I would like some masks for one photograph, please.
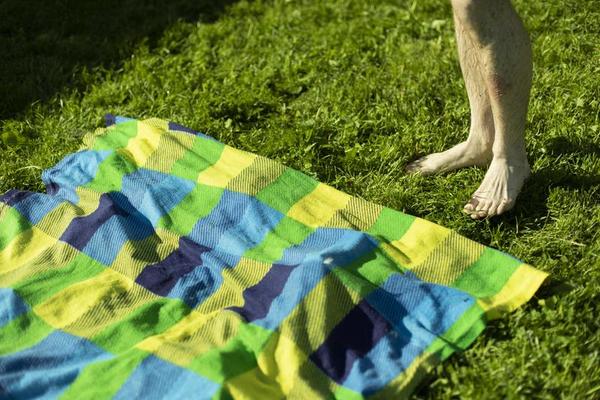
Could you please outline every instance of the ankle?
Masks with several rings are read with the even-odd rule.
[[[514,154],[508,155],[505,154],[499,155],[494,154],[491,163],[496,164],[505,165],[506,167],[513,168],[523,171],[530,172],[530,166],[526,154],[522,155],[523,154],[515,155]]]
[[[527,154],[524,142],[518,142],[516,143],[499,145],[499,143],[495,143],[492,149],[493,159],[505,160],[512,164],[516,163],[519,164],[528,164],[527,158]]]
[[[465,147],[468,153],[475,155],[478,157],[483,157],[491,159],[493,154],[492,148],[493,142],[484,138],[474,135],[470,135],[465,142]]]

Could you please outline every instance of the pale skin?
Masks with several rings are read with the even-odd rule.
[[[511,209],[525,181],[530,174],[530,170],[525,149],[524,132],[532,74],[532,63],[531,46],[527,32],[509,0],[451,0],[453,11],[460,64],[468,96],[471,113],[469,134],[467,140],[443,152],[431,154],[408,164],[407,171],[427,175],[445,172],[469,166],[488,166],[487,171],[481,184],[464,207],[464,212],[476,220],[501,214]]]

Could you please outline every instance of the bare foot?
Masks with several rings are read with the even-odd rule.
[[[514,205],[516,199],[525,181],[530,176],[530,167],[525,157],[517,162],[513,160],[509,161],[505,158],[493,158],[481,184],[472,196],[471,200],[464,206],[464,212],[470,215],[474,219],[481,219],[501,214],[506,211],[510,210]]]
[[[431,154],[416,160],[407,165],[406,170],[409,173],[419,173],[423,175],[428,175],[450,171],[461,168],[471,166],[484,166],[488,164],[492,157],[491,147],[474,141],[467,140],[443,152]]]

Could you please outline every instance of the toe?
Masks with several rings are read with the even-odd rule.
[[[418,169],[419,164],[416,160],[415,162],[412,162],[406,165],[405,170],[408,172],[413,172]]]
[[[493,216],[497,207],[496,206],[494,201],[490,199],[486,199],[478,198],[475,195],[465,207],[465,211],[474,219],[484,219]],[[469,207],[467,210],[467,205]]]
[[[409,163],[405,168],[406,172],[411,173],[420,172],[423,166],[423,162],[425,159],[425,157],[418,159]]]
[[[513,207],[514,203],[513,199],[507,198],[509,199],[503,199],[499,204],[497,210],[497,214],[499,215],[509,210]]]
[[[470,214],[470,217],[474,220],[478,220],[483,218],[480,215],[481,212],[474,212]]]
[[[469,201],[464,207],[464,211],[468,213],[471,213],[476,210],[476,208],[479,203],[479,199],[475,198],[477,197],[472,197]]]
[[[470,214],[471,218],[475,220],[485,219],[487,216],[487,211],[485,210],[478,210],[480,211],[475,211]]]
[[[479,201],[475,209],[475,211],[480,212],[484,212],[489,208],[491,201],[487,199],[482,199],[484,200]]]
[[[487,211],[487,216],[490,217],[497,215],[498,205],[499,207],[499,202],[495,201],[492,201],[489,208]]]

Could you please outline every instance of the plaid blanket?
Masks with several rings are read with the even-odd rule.
[[[407,397],[427,371],[456,351],[465,348],[483,331],[486,321],[518,307],[532,296],[547,275],[508,255],[476,243],[438,225],[343,193],[267,158],[236,149],[174,123],[153,119],[141,121],[117,118],[112,125],[84,137],[85,147],[42,174],[48,194],[12,190],[0,197],[0,397],[19,398],[267,399],[290,398],[386,399]]]

